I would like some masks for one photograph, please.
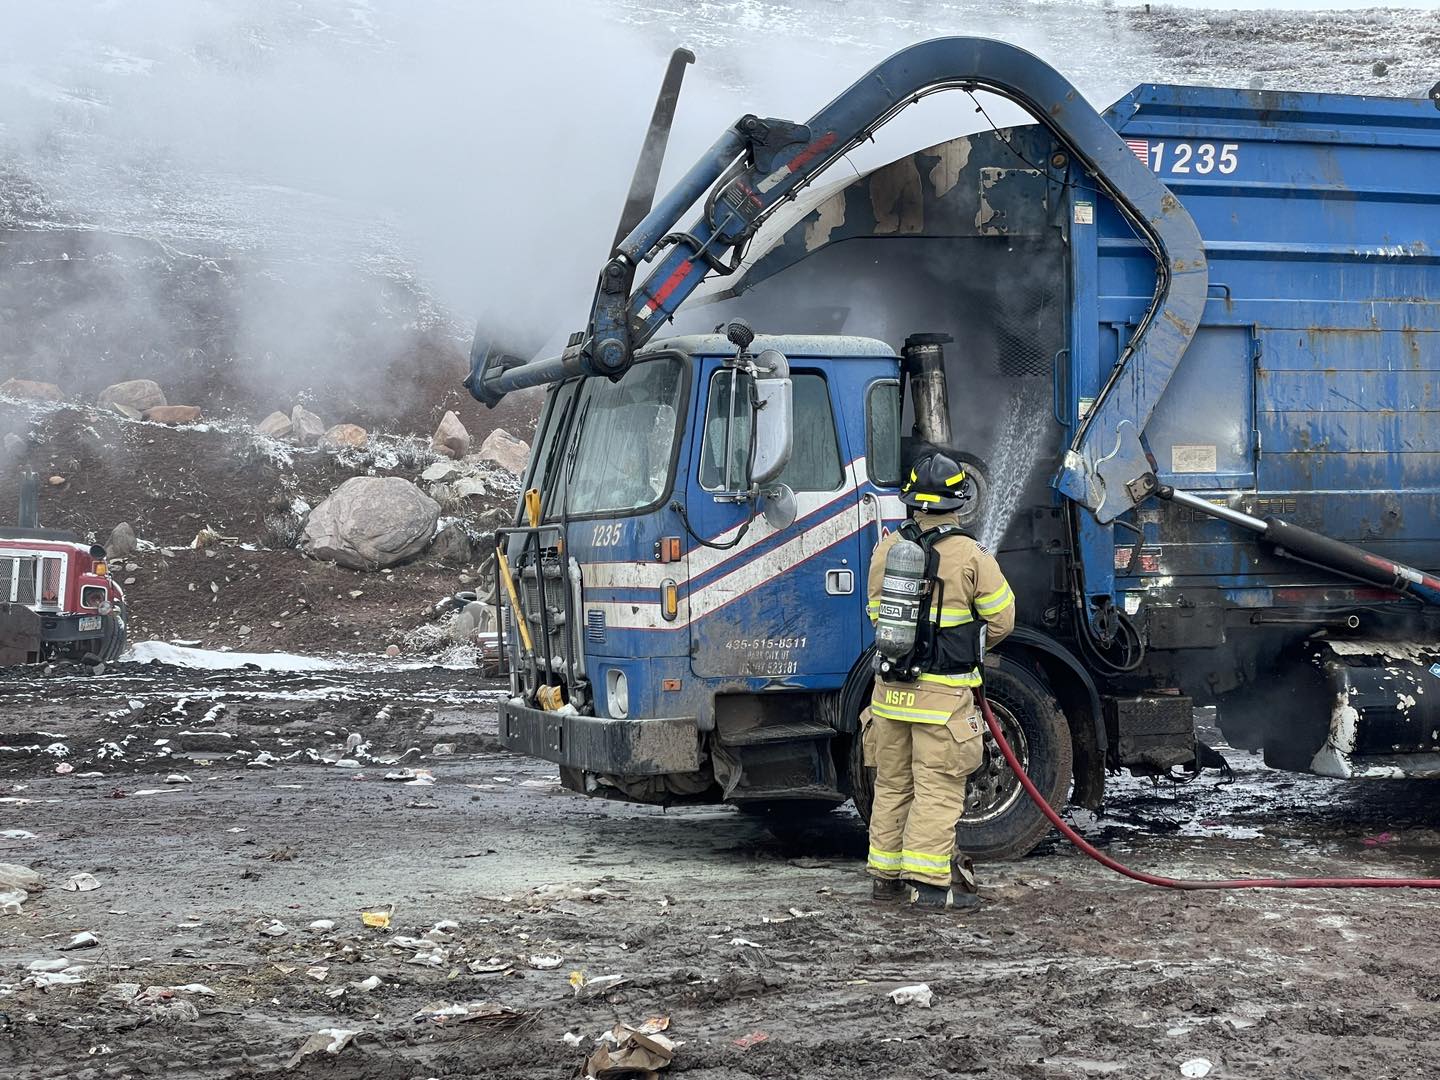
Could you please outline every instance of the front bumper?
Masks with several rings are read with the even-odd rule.
[[[623,777],[633,777],[698,771],[700,764],[698,723],[695,717],[623,719],[556,713],[528,707],[511,700],[501,705],[499,726],[501,739],[511,751],[593,773]]]
[[[55,614],[41,613],[42,630],[41,635],[45,642],[74,642],[100,638],[103,634],[103,618],[97,614]]]

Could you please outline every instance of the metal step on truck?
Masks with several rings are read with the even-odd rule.
[[[497,534],[510,697],[501,710],[501,735],[513,749],[558,763],[566,786],[588,794],[658,803],[721,802],[782,817],[870,797],[855,730],[873,678],[864,582],[873,547],[902,520],[899,480],[918,449],[939,445],[966,464],[972,496],[968,528],[996,554],[1017,595],[1019,628],[987,662],[987,693],[1011,743],[1052,805],[1100,806],[1108,769],[1158,774],[1197,767],[1194,707],[1215,704],[1227,738],[1281,767],[1353,778],[1440,777],[1440,226],[1440,86],[1427,98],[1397,99],[1144,84],[1101,114],[1042,60],[1003,42],[954,37],[917,44],[884,62],[804,124],[747,115],[656,204],[653,182],[684,57],[674,62],[587,325],[558,357],[523,361],[478,334],[468,387],[489,403],[522,386],[549,386],[516,523]],[[826,190],[808,187],[827,167],[905,105],[935,90],[997,92],[1026,108],[1036,122],[952,139]],[[980,860],[1029,851],[1049,827],[991,746],[968,794],[957,846]]]

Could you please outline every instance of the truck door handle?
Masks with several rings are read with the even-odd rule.
[[[828,595],[851,595],[854,591],[854,575],[851,569],[827,569],[825,576],[825,590]]]

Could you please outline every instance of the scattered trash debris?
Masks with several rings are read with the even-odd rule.
[[[752,948],[757,949],[761,949],[764,947],[759,944],[741,937],[735,937],[730,940],[730,945],[735,946]]]
[[[371,992],[379,988],[382,984],[382,980],[377,976],[371,976],[366,979],[351,983],[351,987],[362,992]]]
[[[95,947],[100,944],[99,938],[93,933],[86,931],[74,934],[67,943],[59,947],[63,951],[77,950]]]
[[[562,1040],[566,1042],[569,1046],[577,1048],[583,1043],[584,1039],[578,1032],[567,1032],[562,1035]]]
[[[557,955],[533,955],[529,957],[528,962],[531,967],[540,970],[548,970],[557,968],[561,965],[563,958]]]
[[[0,830],[0,838],[14,840],[33,839],[35,834],[23,829],[9,829],[7,830]]]
[[[55,766],[54,773],[64,775],[74,772],[74,766],[67,762],[60,762]]]
[[[188,775],[181,773],[172,773],[166,776],[165,782],[168,784],[189,784],[193,782]]]
[[[292,1068],[304,1058],[317,1053],[336,1055],[343,1051],[362,1032],[361,1031],[336,1028],[323,1028],[308,1037],[300,1046],[287,1062],[286,1068]]]
[[[0,863],[0,914],[21,914],[23,905],[29,894],[39,891],[44,887],[40,875],[28,867],[16,864]]]
[[[398,782],[403,782],[410,786],[432,786],[435,781],[432,773],[428,770],[411,768],[405,768],[384,774],[383,779],[387,781]]]
[[[383,910],[361,911],[361,921],[364,926],[372,928],[389,929],[393,909],[385,909]]]
[[[429,1020],[436,1023],[458,1023],[483,1022],[502,1027],[528,1019],[527,1015],[516,1010],[488,1001],[457,1004],[435,1004],[427,1007],[414,1015],[414,1021]]]
[[[1213,1064],[1210,1060],[1203,1058],[1193,1058],[1183,1063],[1180,1068],[1181,1075],[1188,1078],[1202,1078],[1207,1076],[1213,1068]]]
[[[71,876],[62,886],[64,891],[85,892],[96,890],[100,887],[100,883],[94,876],[87,872],[82,872]]]
[[[921,983],[901,987],[889,992],[888,996],[892,1002],[900,1006],[915,1004],[922,1008],[930,1008],[932,1004],[933,994],[928,984]]]
[[[580,1000],[589,1000],[627,983],[629,979],[621,975],[615,974],[598,976],[592,979],[588,978],[582,970],[570,972],[568,980],[574,991],[574,997]]]
[[[733,1041],[736,1046],[742,1049],[747,1049],[759,1043],[768,1041],[769,1035],[765,1032],[761,1031],[757,1031],[738,1038]]]
[[[329,971],[329,967],[324,965],[315,965],[306,969],[305,975],[310,978],[322,983],[327,979]]]
[[[309,925],[309,929],[321,932],[327,932],[333,930],[336,924],[334,920],[322,919],[311,922]]]
[[[618,1024],[602,1037],[602,1045],[593,1052],[586,1063],[584,1076],[596,1080],[617,1080],[624,1077],[647,1076],[668,1067],[674,1059],[675,1043],[664,1035],[657,1033],[647,1034],[624,1024]]]
[[[266,936],[273,937],[278,937],[283,936],[289,932],[289,928],[284,924],[277,920],[272,920],[260,929],[260,933]]]
[[[1383,845],[1394,841],[1396,838],[1390,831],[1384,831],[1372,837],[1367,837],[1362,840],[1362,844],[1367,847],[1373,847]],[[1195,1075],[1205,1075],[1203,1073]]]

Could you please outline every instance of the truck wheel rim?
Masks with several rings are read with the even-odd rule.
[[[1010,810],[1023,795],[1023,790],[1015,775],[1006,764],[994,739],[987,729],[983,732],[984,750],[981,766],[967,778],[965,809],[961,824],[979,825],[995,820]],[[1028,772],[1030,760],[1025,732],[1011,711],[1001,703],[991,699],[991,708],[1007,740]]]

